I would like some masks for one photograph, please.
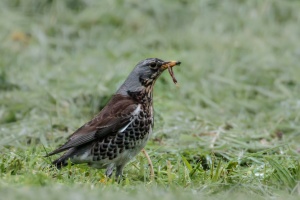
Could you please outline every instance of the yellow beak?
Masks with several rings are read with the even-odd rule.
[[[164,62],[161,67],[161,69],[165,70],[166,69],[169,67],[173,67],[177,65],[180,65],[182,63],[179,61],[166,61],[168,62]]]

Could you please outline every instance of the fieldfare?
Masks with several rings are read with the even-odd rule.
[[[112,97],[105,107],[90,121],[85,124],[68,137],[68,141],[63,145],[45,156],[51,156],[66,151],[63,155],[52,163],[59,168],[67,165],[69,159],[73,164],[85,163],[96,168],[106,168],[106,176],[110,177],[115,167],[117,180],[122,174],[124,166],[144,148],[151,134],[154,123],[153,116],[153,87],[157,79],[166,68],[172,77],[175,84],[177,82],[171,68],[181,63],[177,61],[170,61],[166,62],[157,58],[148,58],[138,63],[126,80]]]

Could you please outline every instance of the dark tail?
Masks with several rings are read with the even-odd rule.
[[[61,156],[59,159],[58,157],[58,159],[53,161],[52,163],[57,169],[61,169],[63,167],[67,166],[68,164],[67,160],[62,158]]]
[[[52,164],[58,168],[59,169],[68,165],[68,160],[72,155],[75,149],[76,148],[71,148],[73,149],[70,149],[64,154],[60,157],[52,162]]]

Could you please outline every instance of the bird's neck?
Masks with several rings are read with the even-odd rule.
[[[146,80],[139,78],[140,79],[128,78],[119,89],[117,92],[117,94],[122,94],[120,95],[128,96],[127,95],[131,97],[139,103],[143,104],[147,104],[152,105],[153,91],[153,87],[155,83],[155,80],[145,79]]]
[[[153,85],[150,85],[146,87],[140,87],[139,90],[131,91],[127,91],[127,94],[131,97],[138,102],[142,104],[147,104],[152,105],[153,97]]]

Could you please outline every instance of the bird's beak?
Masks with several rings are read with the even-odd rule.
[[[161,69],[165,70],[166,69],[170,67],[173,67],[177,65],[180,65],[182,63],[179,61],[166,61],[168,62],[164,62],[161,67]]]

